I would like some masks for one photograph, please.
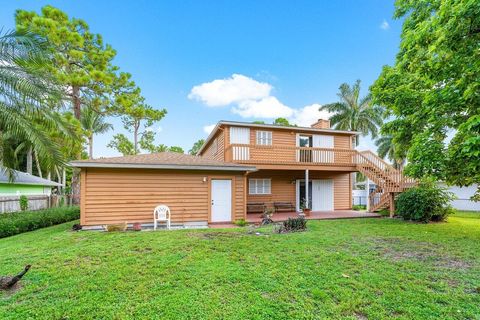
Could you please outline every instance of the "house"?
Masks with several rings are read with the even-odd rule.
[[[356,132],[331,129],[328,120],[320,119],[310,127],[283,126],[227,121],[219,121],[196,156],[165,152],[156,154],[75,161],[71,165],[81,169],[81,224],[87,226],[124,222],[152,223],[152,209],[159,203],[168,205],[172,210],[172,223],[199,225],[217,222],[230,222],[247,218],[247,211],[265,207],[300,211],[302,206],[310,207],[314,211],[350,210],[352,202],[352,173],[359,171],[377,183],[377,200],[371,210],[391,206],[394,194],[402,191],[406,182],[402,174],[371,152],[359,152],[354,149]]]
[[[50,195],[53,187],[60,187],[63,185],[56,182],[46,179],[41,178],[21,171],[13,170],[14,181],[10,181],[8,173],[4,170],[0,170],[0,197],[11,196],[16,196],[25,195],[29,196],[40,195]]]
[[[51,194],[52,188],[58,187],[62,187],[62,184],[22,172],[21,171],[13,170],[14,181],[10,181],[8,173],[4,170],[0,170],[0,213],[20,211],[20,196],[27,196],[29,200],[28,209],[35,210],[47,208],[49,204],[49,197]]]

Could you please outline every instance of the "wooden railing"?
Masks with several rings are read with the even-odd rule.
[[[292,146],[269,146],[259,145],[237,144],[231,144],[225,149],[226,161],[250,164],[273,164],[296,165],[314,164],[321,165],[344,166],[355,166],[357,151],[352,149],[296,147]]]

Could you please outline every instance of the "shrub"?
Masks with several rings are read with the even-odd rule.
[[[105,225],[105,230],[108,232],[125,231],[127,230],[127,222],[121,222],[123,223],[113,224]]]
[[[248,222],[243,219],[241,219],[236,221],[235,220],[235,224],[238,226],[243,227],[249,224],[248,223]]]
[[[19,199],[19,202],[21,211],[26,211],[28,208],[28,200],[27,196],[23,195],[21,195]]]
[[[362,210],[366,210],[366,205],[353,205],[352,208],[353,210],[358,211]]]
[[[421,182],[418,186],[409,189],[398,196],[396,203],[396,213],[401,216],[405,220],[418,221],[426,223],[430,221],[444,221],[448,216],[454,212],[449,203],[454,197],[454,195],[443,188],[438,186],[435,182],[429,180]]]
[[[278,230],[279,233],[283,233],[300,231],[304,231],[306,228],[307,221],[306,219],[302,217],[297,217],[299,218],[288,218],[288,220],[283,222]]]
[[[74,220],[79,219],[79,207],[65,207],[61,208],[53,208],[44,210],[32,211],[26,211],[0,214],[0,238],[6,237],[25,232]]]

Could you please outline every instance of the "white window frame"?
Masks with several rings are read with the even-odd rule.
[[[249,194],[252,195],[267,195],[271,194],[271,179],[258,179],[254,178],[256,179],[249,179]]]
[[[272,145],[272,131],[263,131],[257,130],[256,133],[256,144],[259,145]]]

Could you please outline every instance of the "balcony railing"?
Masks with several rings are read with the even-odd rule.
[[[296,165],[312,164],[342,166],[355,166],[357,163],[357,151],[352,149],[328,148],[319,148],[284,146],[246,145],[248,144],[231,144],[226,149],[226,161],[250,164],[273,164]]]
[[[353,149],[329,148],[302,147],[288,146],[271,146],[244,144],[230,144],[225,151],[226,161],[249,164],[287,165],[292,167],[308,165],[331,166],[339,167],[341,166],[348,167],[361,172],[378,185],[385,189],[394,192],[416,184],[415,180],[404,176],[402,171],[394,168],[371,151],[364,151],[360,152]]]

